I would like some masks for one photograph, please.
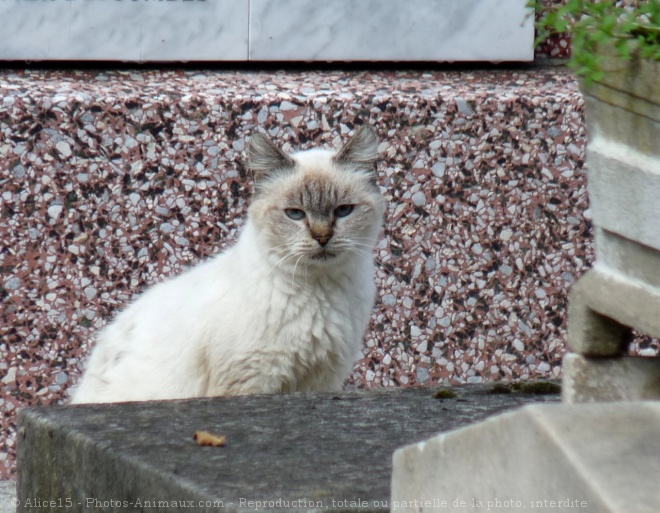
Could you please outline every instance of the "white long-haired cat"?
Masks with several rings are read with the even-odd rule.
[[[101,332],[72,403],[116,402],[299,391],[326,391],[340,389],[358,356],[375,297],[373,249],[381,227],[385,204],[376,182],[377,139],[372,129],[362,126],[339,152],[317,149],[286,155],[264,135],[252,134],[248,153],[249,165],[255,175],[255,190],[246,223],[235,246],[175,278],[151,287]]]

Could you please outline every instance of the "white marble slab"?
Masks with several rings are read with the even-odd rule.
[[[248,60],[248,18],[249,0],[143,0],[139,2],[128,0],[0,0],[0,60],[83,60],[166,61]]]
[[[0,0],[0,60],[86,60],[145,61],[426,61],[529,61],[533,59],[533,18],[526,17],[525,0],[115,0]]]
[[[251,0],[250,13],[250,60],[386,61],[533,61],[533,17],[527,17],[526,0]]]

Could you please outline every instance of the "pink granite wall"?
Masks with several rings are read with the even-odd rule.
[[[93,343],[94,333],[126,302],[145,287],[223,249],[235,240],[252,186],[241,164],[248,135],[259,126],[288,149],[340,144],[358,122],[373,123],[383,142],[379,177],[389,206],[383,238],[377,250],[379,296],[361,360],[348,386],[363,387],[557,378],[565,345],[566,291],[593,261],[585,179],[582,100],[570,75],[562,70],[504,71],[492,72],[184,72],[4,71],[0,76],[0,296],[2,301],[0,333],[0,478],[12,475],[16,410],[27,405],[62,403],[80,375],[81,362]]]

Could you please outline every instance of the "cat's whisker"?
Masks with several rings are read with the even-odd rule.
[[[360,248],[347,248],[347,251],[349,251],[356,255],[357,255],[362,258],[371,258],[371,253],[370,251],[366,251]]]
[[[352,246],[359,246],[360,248],[364,248],[369,250],[369,252],[373,252],[373,247],[369,245],[355,242],[353,242],[349,245]]]
[[[289,247],[291,246],[290,242],[287,241],[287,242],[273,246],[270,247],[270,250],[276,250],[283,247]]]
[[[272,267],[271,272],[277,268],[278,266],[289,258],[295,256],[295,252],[294,251],[290,251],[286,254],[275,263]]]
[[[292,275],[291,283],[291,287],[293,290],[294,286],[295,278],[296,271],[298,264],[300,261],[305,255],[303,254],[301,255],[300,255],[295,264],[294,267]],[[305,275],[306,280],[307,279],[307,275]],[[305,282],[305,286],[307,285]]]
[[[360,252],[360,256],[366,257],[372,255],[373,249],[372,247],[360,244],[348,243],[344,245],[338,245],[336,249],[343,251],[351,251]]]
[[[283,254],[288,255],[295,251],[290,248],[290,244],[289,243],[285,243],[271,248],[273,250],[272,253],[279,257]],[[279,251],[280,248],[286,248],[286,250],[284,251]]]
[[[347,256],[353,267],[354,272],[358,273],[357,272],[357,268],[351,254],[354,252],[349,248],[347,248]],[[362,255],[357,255],[360,256]]]
[[[375,243],[374,239],[370,237],[351,236],[350,239],[352,241],[367,243],[370,247],[374,247]]]
[[[349,251],[358,252],[361,257],[373,256],[374,262],[378,264],[378,268],[383,270],[384,273],[390,276],[394,276],[396,275],[385,267],[386,262],[383,262],[380,256],[377,252],[374,252],[374,248],[370,245],[360,244],[362,243],[356,243],[354,239],[352,239],[349,244],[340,248],[345,251]]]
[[[374,242],[374,241],[373,237],[361,236],[356,236],[354,235],[350,237],[353,240],[366,240],[372,243]]]

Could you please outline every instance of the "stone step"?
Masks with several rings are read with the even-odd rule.
[[[114,511],[129,508],[160,512],[190,511],[186,507],[193,503],[196,511],[243,511],[298,511],[387,512],[390,493],[391,455],[397,447],[534,402],[558,401],[558,394],[493,393],[493,386],[479,385],[449,389],[405,389],[333,394],[299,394],[142,403],[27,409],[20,414],[18,497],[21,511],[61,511],[64,503],[67,512]],[[225,447],[201,447],[192,440],[197,429],[226,436]]]
[[[626,356],[610,357],[590,357],[574,353],[568,353],[564,356],[563,363],[562,400],[567,403],[641,401],[660,401],[660,357],[630,357]]]
[[[580,511],[598,513],[654,513],[660,510],[660,496],[656,479],[649,477],[660,475],[660,441],[657,435],[660,424],[660,402],[638,402],[634,403],[531,405],[515,412],[503,414],[466,428],[443,434],[395,452],[393,461],[392,508],[404,512],[435,511],[442,510],[468,512],[505,511],[512,513],[540,510],[564,512]]]

